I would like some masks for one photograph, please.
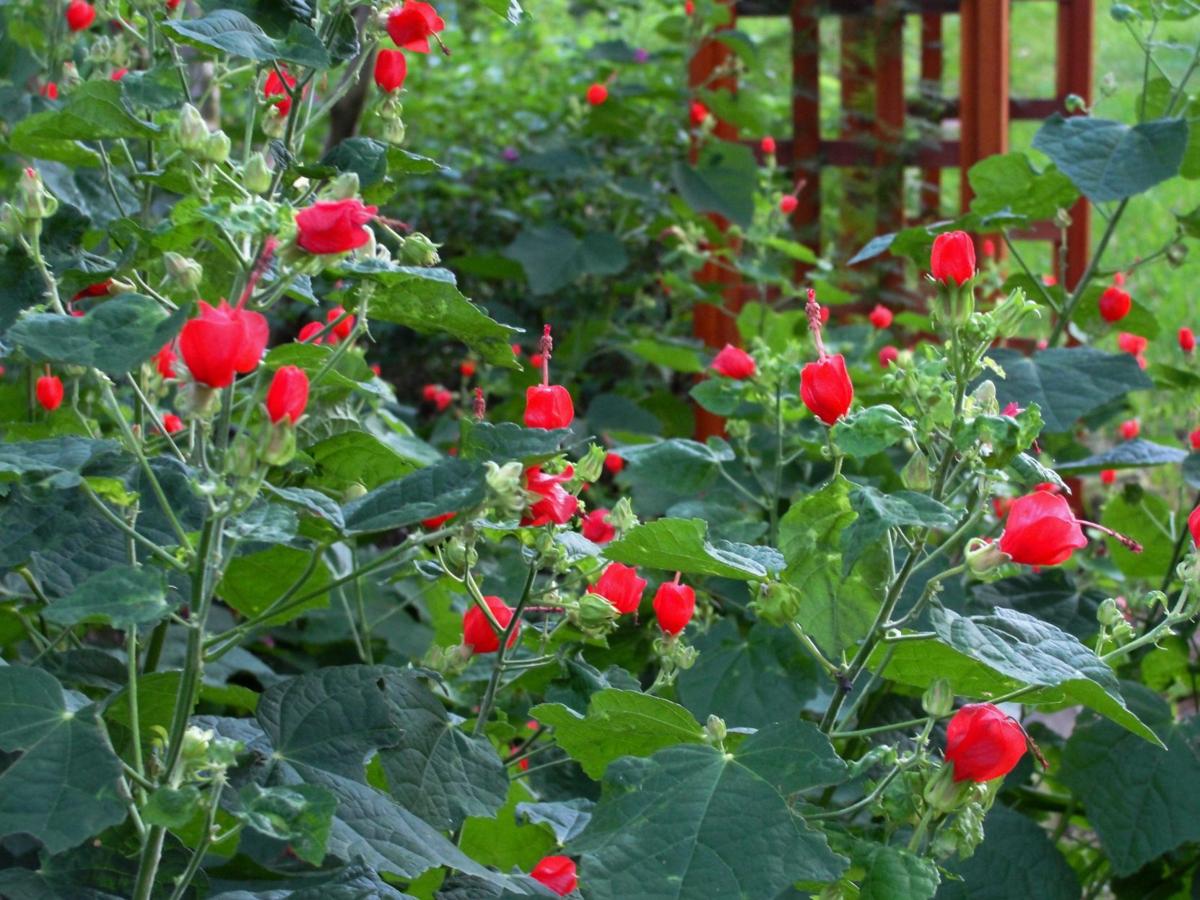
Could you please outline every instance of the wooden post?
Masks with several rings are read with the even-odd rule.
[[[1093,48],[1094,42],[1094,0],[1060,0],[1057,18],[1056,96],[1060,106],[1069,94],[1081,96],[1087,105],[1091,105],[1094,74]],[[1071,290],[1082,276],[1090,257],[1091,247],[1090,208],[1086,199],[1080,198],[1070,211],[1071,223],[1067,231],[1067,248],[1066,271],[1059,273],[1067,290]],[[1055,243],[1055,269],[1057,271],[1060,247]]]
[[[898,231],[904,227],[905,175],[901,151],[904,134],[906,103],[904,76],[904,46],[903,37],[904,15],[897,0],[875,0],[873,23],[875,34],[875,110],[874,135],[876,146],[875,162],[876,198],[876,233]],[[904,268],[901,260],[888,256],[877,261],[880,270],[879,287],[884,299],[891,299],[889,295],[900,292],[904,284]]]
[[[1009,52],[1011,44],[1009,0],[963,0],[960,10],[961,24],[961,77],[960,100],[961,138],[960,158],[961,176],[960,198],[963,211],[968,210],[972,196],[967,174],[972,165],[990,155],[1008,153],[1009,139],[1010,80]]]
[[[922,96],[935,103],[941,100],[944,59],[942,39],[942,18],[940,14],[930,13],[921,16],[921,45],[920,80]],[[919,203],[920,215],[923,220],[932,221],[939,218],[941,201],[941,168],[934,166],[921,169],[921,187],[919,193]],[[934,123],[940,139],[941,125],[940,119]]]
[[[819,253],[821,240],[820,225],[821,206],[820,199],[820,106],[819,99],[820,27],[817,0],[795,0],[791,10],[793,41],[792,107],[793,119],[791,147],[793,178],[805,182],[798,195],[798,203],[793,219],[799,241]],[[807,270],[806,266],[797,264],[797,279],[801,279]]]

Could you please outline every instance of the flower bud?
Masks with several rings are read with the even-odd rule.
[[[923,798],[928,805],[939,812],[946,813],[953,812],[968,801],[973,785],[969,781],[955,780],[953,764],[946,762],[935,771],[923,790]]]
[[[198,109],[189,103],[185,103],[175,127],[174,134],[176,141],[184,152],[190,154],[200,154],[204,152],[209,135],[208,127]]]
[[[1027,295],[1022,289],[1016,288],[994,308],[991,314],[993,323],[997,334],[1003,337],[1010,337],[1017,334],[1020,328],[1027,319],[1040,317],[1041,312],[1038,303]]]
[[[38,171],[31,167],[26,167],[18,183],[14,206],[22,218],[27,221],[50,218],[57,211],[58,203],[57,199],[47,191]]]
[[[799,612],[802,599],[800,592],[791,585],[784,582],[771,582],[762,586],[752,605],[756,615],[766,623],[779,627],[785,626],[794,621]]]
[[[398,259],[401,263],[408,265],[426,267],[436,266],[440,261],[438,250],[439,244],[435,244],[425,235],[419,232],[413,232],[404,239],[399,248]]]
[[[593,443],[586,454],[575,465],[575,480],[580,483],[588,483],[598,481],[603,471],[604,463],[607,453],[603,447]]]
[[[267,431],[267,443],[260,454],[263,461],[273,466],[285,466],[294,458],[297,447],[295,430],[286,420],[271,426]]]
[[[913,453],[901,474],[902,480],[906,487],[914,491],[926,491],[931,487],[932,481],[928,457],[922,450],[918,449]]]
[[[952,712],[954,704],[954,693],[950,682],[944,678],[938,678],[928,686],[922,697],[922,707],[927,714],[939,718],[948,715]]]
[[[966,562],[970,571],[977,575],[982,575],[1010,561],[1009,557],[1001,550],[996,542],[987,539],[975,537],[968,542],[965,551]]]
[[[216,164],[225,163],[229,158],[231,147],[231,140],[222,130],[216,130],[208,135],[200,152],[200,159]]]
[[[631,503],[628,497],[622,497],[615,505],[609,513],[608,520],[619,533],[625,533],[631,530],[639,524],[639,519],[633,512]]]
[[[323,199],[336,201],[354,198],[358,196],[360,188],[359,177],[357,173],[352,171],[346,171],[337,176],[323,193]]]
[[[518,515],[526,506],[526,494],[523,483],[523,465],[518,461],[509,462],[502,466],[488,460],[485,464],[485,479],[488,491],[488,505],[494,507],[503,515]]]
[[[723,719],[715,715],[710,714],[707,719],[704,728],[706,740],[717,745],[721,744],[727,736],[727,729],[726,724]]]
[[[400,146],[404,141],[406,136],[406,127],[403,121],[399,116],[384,119],[383,136],[386,142]]]
[[[576,606],[570,610],[569,617],[572,623],[586,633],[600,635],[614,628],[620,612],[605,598],[598,594],[589,592],[580,597]]]
[[[254,194],[263,194],[269,189],[272,182],[272,173],[263,154],[256,151],[249,159],[243,169],[242,178],[244,186]]]
[[[168,280],[185,292],[192,293],[197,291],[203,276],[203,269],[199,262],[168,250],[164,255],[163,260]]]
[[[455,536],[446,542],[444,549],[444,556],[454,571],[463,571],[476,565],[478,561],[478,554],[474,547],[469,545],[459,536]]]

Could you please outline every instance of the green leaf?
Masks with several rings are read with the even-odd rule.
[[[1085,291],[1072,316],[1072,322],[1082,330],[1098,339],[1111,333],[1114,327],[1102,318],[1099,307],[1099,299],[1106,286],[1102,284],[1094,284]],[[1152,340],[1160,335],[1162,329],[1152,309],[1136,298],[1131,298],[1130,312],[1121,320],[1118,326],[1120,330],[1147,337]],[[1037,298],[1039,294],[1035,292],[1029,295]]]
[[[528,463],[534,463],[546,460],[563,452],[563,443],[571,434],[570,429],[530,429],[512,422],[477,422],[465,417],[460,422],[461,436],[459,457],[470,460],[490,460],[500,463],[517,460]]]
[[[1079,881],[1071,867],[1043,829],[1028,817],[997,804],[988,814],[984,822],[985,837],[972,856],[964,860],[952,860],[944,864],[948,870],[963,880],[946,879],[937,895],[938,900],[1011,900],[1016,897],[1036,897],[1040,900],[1078,900],[1080,893]]]
[[[745,400],[747,385],[743,382],[725,378],[706,378],[693,386],[689,394],[694,401],[706,410],[720,416],[749,415],[758,407]]]
[[[879,650],[872,656],[872,666],[878,668],[890,653],[891,660],[882,674],[891,680],[924,688],[939,676],[949,679],[957,695],[990,698],[1024,685],[1042,688],[1022,697],[1020,702],[1029,704],[1073,702],[1085,705],[1152,743],[1158,743],[1154,733],[1127,708],[1112,669],[1074,637],[1048,623],[1014,610],[997,608],[991,616],[968,617],[935,606],[928,614],[938,639],[905,641]]]
[[[621,478],[630,486],[638,511],[664,509],[676,498],[693,497],[712,485],[719,475],[720,464],[734,460],[733,452],[727,445],[720,447],[710,446],[688,439],[672,439],[642,444],[625,446],[621,450],[621,457],[627,462]]]
[[[95,705],[83,705],[76,695],[68,696],[52,675],[40,669],[0,665],[0,750],[21,754],[0,773],[0,835],[27,834],[42,842],[52,855],[75,846],[127,818],[126,804],[122,798],[120,763],[99,723]]]
[[[857,458],[866,458],[893,446],[907,436],[913,436],[913,424],[893,407],[887,404],[868,407],[838,421],[831,431],[835,445],[845,454]]]
[[[767,570],[762,564],[748,556],[716,546],[707,540],[707,523],[701,519],[664,518],[637,526],[619,540],[604,546],[604,555],[610,560],[629,565],[676,571],[691,575],[708,575],[743,580],[760,580],[766,578]]]
[[[1185,119],[1158,119],[1131,126],[1114,121],[1081,116],[1066,118],[1056,114],[1044,122],[1033,141],[1033,147],[1047,154],[1087,198],[1095,202],[1121,200],[1143,192],[1153,186],[1178,174],[1188,139],[1188,127]]]
[[[83,623],[94,624],[107,624],[125,630],[133,626],[150,624],[161,620],[169,613],[170,607],[166,600],[166,584],[164,574],[161,570],[120,566],[104,571],[86,580],[67,596],[53,603],[43,611],[43,618],[60,625],[69,626]]]
[[[326,587],[331,579],[328,567],[321,560],[309,571],[312,552],[283,545],[275,545],[258,552],[237,556],[229,563],[217,589],[225,603],[245,616],[256,616],[300,582],[291,595],[298,596],[319,592],[309,600],[269,620],[273,624],[280,624],[295,618],[307,610],[326,605],[329,601]]]
[[[28,255],[23,250],[12,248],[0,254],[0,283],[5,284],[5,290],[0,296],[0,333],[5,332],[10,325],[16,321],[22,311],[40,302],[45,292],[45,284],[40,273]]]
[[[981,217],[1001,216],[1035,221],[1053,218],[1059,209],[1069,208],[1078,197],[1078,193],[1064,174],[1051,165],[1041,172],[1035,169],[1030,159],[1021,151],[987,157],[970,168],[968,176],[974,196],[971,203],[971,213]]]
[[[839,877],[847,862],[830,851],[824,835],[807,827],[789,808],[788,793],[827,782],[832,770],[821,762],[833,753],[827,746],[816,757],[792,752],[794,738],[811,747],[824,740],[810,724],[798,723],[767,728],[747,738],[732,755],[705,745],[680,745],[661,750],[648,759],[626,757],[611,764],[605,775],[605,790],[585,831],[566,850],[582,856],[580,879],[595,900],[656,896],[685,900],[709,900],[714,897],[775,897],[796,881],[828,881]]]
[[[520,24],[523,14],[523,10],[518,0],[481,0],[482,5],[499,15],[503,17],[512,25],[516,25]]]
[[[243,807],[234,814],[252,829],[280,841],[285,841],[298,858],[315,866],[322,865],[337,802],[336,797],[327,789],[318,785],[278,786],[265,788],[250,783],[238,793]]]
[[[1095,615],[1099,605],[1107,595],[1093,588],[1081,589],[1062,568],[1051,568],[986,583],[976,584],[972,590],[970,603],[966,611],[975,614],[987,614],[997,607],[1009,608],[1039,618],[1083,640],[1095,635],[1099,626]]]
[[[74,142],[127,138],[151,138],[160,132],[159,126],[136,117],[125,104],[120,83],[105,80],[89,80],[75,87],[60,109],[36,113],[21,120],[13,129],[9,142],[12,151],[44,159],[56,160],[69,165],[98,165],[101,158],[90,149]]]
[[[388,155],[389,145],[368,137],[351,137],[343,140],[326,152],[317,164],[332,166],[339,172],[352,172],[358,176],[360,186],[364,188],[369,187],[384,180],[388,172]]]
[[[424,520],[449,513],[456,513],[477,507],[484,501],[486,494],[485,469],[478,462],[452,458],[419,470],[399,480],[385,485],[351,502],[343,508],[347,532],[356,534],[382,531],[414,525]]]
[[[1127,684],[1131,704],[1160,736],[1164,749],[1147,748],[1144,743],[1108,722],[1092,718],[1078,723],[1064,750],[1061,777],[1083,802],[1088,818],[1098,835],[1117,876],[1130,875],[1155,858],[1187,842],[1200,840],[1200,754],[1196,751],[1200,737],[1200,719],[1194,718],[1177,725],[1166,702],[1141,685]]]
[[[643,338],[634,341],[627,346],[630,352],[655,365],[663,366],[673,371],[691,374],[704,371],[698,352],[694,347],[660,339]]]
[[[629,263],[627,253],[617,237],[609,233],[591,232],[579,237],[562,226],[551,224],[543,226],[526,227],[504,251],[504,255],[521,264],[532,291],[537,295],[549,294],[570,284],[583,275],[611,276],[621,273]]]
[[[588,799],[577,798],[571,800],[547,802],[526,802],[518,803],[515,809],[516,814],[534,824],[543,824],[551,829],[559,843],[565,843],[580,834],[590,820],[594,803]]]
[[[510,368],[518,367],[510,346],[517,329],[496,322],[458,291],[454,274],[445,269],[401,266],[374,259],[343,262],[340,267],[342,275],[374,281],[383,288],[370,298],[370,315],[372,319],[403,325],[421,334],[446,333],[470,347],[489,363]],[[346,296],[347,305],[352,306],[354,297]]]
[[[342,489],[356,483],[371,489],[409,474],[423,466],[423,460],[404,457],[377,437],[364,431],[354,430],[335,435],[306,448],[305,452],[312,457],[318,468],[315,479],[316,484],[327,488]]]
[[[702,743],[704,734],[700,725],[686,709],[667,700],[635,691],[608,689],[593,693],[589,699],[587,714],[582,716],[561,703],[544,703],[533,707],[529,714],[544,725],[552,727],[555,742],[594,779],[599,779],[612,761],[626,755],[648,756],[663,748],[682,743]]]
[[[1136,438],[1118,444],[1106,451],[1078,460],[1057,464],[1056,468],[1061,472],[1076,474],[1089,474],[1105,469],[1146,468],[1161,465],[1180,464],[1187,458],[1188,454],[1185,450],[1155,443],[1142,438]]]
[[[177,334],[187,316],[186,306],[170,315],[151,298],[134,294],[124,294],[98,305],[84,317],[77,317],[48,313],[32,313],[24,316],[8,330],[8,339],[19,347],[34,361],[95,367],[110,375],[120,375],[130,371],[149,359]]]
[[[51,487],[63,489],[78,486],[86,475],[107,471],[107,465],[122,457],[122,450],[115,441],[94,439],[75,436],[65,436],[42,440],[0,444],[0,472],[24,478],[31,476]]]
[[[262,62],[277,60],[291,62],[310,68],[324,69],[332,65],[329,55],[312,29],[297,22],[292,24],[285,39],[272,39],[256,24],[240,12],[227,9],[218,9],[199,19],[169,19],[162,25],[175,39],[202,49],[212,50]]]
[[[511,784],[506,802],[492,817],[470,817],[463,825],[460,847],[472,859],[483,865],[492,866],[502,870],[511,870],[514,866],[527,871],[532,869],[543,856],[559,852],[558,843],[550,827],[540,823],[523,823],[517,815],[516,808],[535,798],[522,780],[514,780]],[[496,896],[495,891],[490,890],[484,897]]]
[[[853,485],[849,497],[851,508],[859,515],[842,535],[843,572],[848,574],[855,562],[891,528],[919,526],[928,528],[953,529],[957,522],[955,515],[945,506],[927,495],[909,491],[885,494],[867,485]]]
[[[1168,569],[1171,563],[1176,535],[1171,529],[1173,519],[1170,507],[1160,496],[1148,492],[1139,485],[1130,484],[1125,489],[1109,498],[1102,509],[1101,524],[1137,541],[1143,548],[1141,553],[1135,553],[1114,538],[1106,535],[1105,542],[1112,560],[1125,575],[1131,578],[1160,578]]]
[[[829,680],[790,632],[757,622],[744,636],[733,620],[724,618],[693,643],[700,655],[692,667],[680,673],[677,688],[679,701],[698,717],[705,718],[710,714],[721,716],[730,726],[762,728],[773,723],[796,718],[802,711],[816,707]]]
[[[940,878],[937,865],[933,861],[897,847],[878,846],[871,855],[860,888],[859,900],[927,900],[937,894]]]
[[[1140,368],[1132,355],[1126,353],[1108,354],[1090,347],[1044,349],[1029,358],[1011,349],[994,349],[987,355],[1005,371],[1005,379],[994,379],[998,402],[1002,407],[1013,401],[1023,408],[1036,403],[1041,410],[1047,432],[1058,433],[1069,431],[1080,417],[1132,390],[1146,390],[1154,384]]]
[[[145,805],[141,809],[141,817],[146,824],[177,830],[187,825],[200,807],[200,790],[194,785],[187,785],[181,788],[161,787],[150,794]]]
[[[696,213],[716,213],[744,228],[749,228],[754,212],[754,196],[758,178],[757,163],[749,147],[722,141],[712,141],[703,145],[697,165],[693,166],[678,161],[672,168],[672,179],[676,188],[687,203]]]
[[[836,658],[868,634],[882,603],[888,563],[882,543],[870,547],[861,560],[851,562],[849,576],[843,574],[847,567],[839,548],[839,541],[858,518],[850,502],[851,484],[840,476],[820,489],[794,502],[779,524],[780,546],[788,566],[783,579],[802,593],[796,621],[825,652]]]

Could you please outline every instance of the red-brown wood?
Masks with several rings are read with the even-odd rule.
[[[960,150],[961,187],[960,192],[962,210],[968,209],[973,195],[967,176],[970,167],[986,157],[1007,152],[1009,145],[1010,79],[1009,54],[1011,45],[1009,0],[963,0],[960,10],[961,25]]]
[[[921,18],[921,47],[920,78],[922,95],[935,102],[940,100],[944,65],[942,16],[937,14],[924,14]],[[921,187],[919,193],[919,216],[927,221],[938,219],[940,213],[941,199],[941,168],[937,166],[928,166],[921,169]]]
[[[1094,74],[1094,0],[1061,0],[1058,7],[1057,32],[1056,90],[1059,110],[1063,108],[1062,102],[1070,94],[1079,95],[1090,107]],[[1067,237],[1066,271],[1059,274],[1068,289],[1072,289],[1082,276],[1090,257],[1091,248],[1090,210],[1086,200],[1081,198],[1072,208]],[[1055,271],[1061,248],[1055,244]]]

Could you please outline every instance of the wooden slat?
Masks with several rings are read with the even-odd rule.
[[[1069,0],[1058,7],[1056,84],[1060,105],[1070,93],[1078,95],[1090,106],[1092,99],[1092,86],[1094,79],[1094,0]],[[1068,229],[1066,271],[1059,274],[1068,289],[1074,288],[1085,271],[1091,252],[1090,210],[1087,201],[1081,198],[1071,209],[1072,222]],[[1054,260],[1059,258],[1056,246]]]

